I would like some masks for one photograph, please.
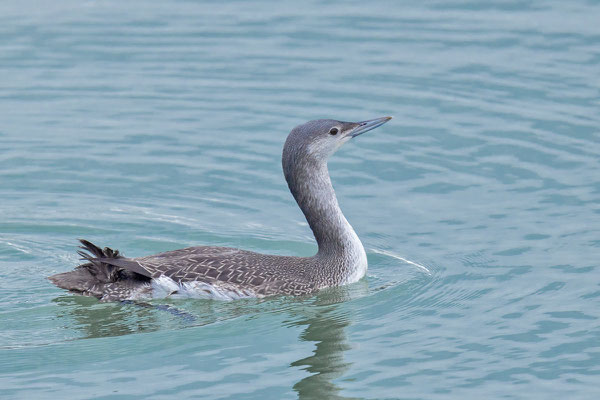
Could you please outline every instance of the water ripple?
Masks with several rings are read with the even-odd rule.
[[[32,0],[0,2],[0,113],[0,316],[0,385],[9,398],[102,396],[115,393],[124,397],[367,398],[457,398],[597,398],[597,393],[600,284],[596,275],[600,253],[600,130],[598,68],[600,62],[597,2],[436,1],[432,2],[324,2],[316,0],[300,5],[234,1],[204,6],[181,0],[160,2],[66,1],[42,7]],[[370,268],[365,281],[304,298],[218,303],[207,301],[117,305],[63,294],[44,278],[77,265],[76,238],[84,237],[136,256],[198,244],[224,245],[287,255],[311,255],[315,250],[310,231],[287,189],[280,170],[280,149],[291,126],[320,116],[354,120],[390,114],[396,118],[386,126],[345,146],[329,163],[340,204],[367,248]]]

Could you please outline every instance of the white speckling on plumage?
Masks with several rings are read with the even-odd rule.
[[[80,294],[98,297],[103,301],[165,297],[189,297],[228,300],[247,297],[261,297],[278,294],[301,295],[327,287],[356,282],[366,274],[367,258],[362,243],[340,209],[328,172],[327,159],[342,145],[350,139],[388,121],[390,117],[355,123],[330,120],[317,120],[308,122],[293,129],[286,139],[282,156],[282,166],[290,191],[304,214],[318,244],[318,253],[311,257],[298,257],[261,254],[244,250],[210,246],[191,247],[138,258],[125,258],[119,252],[106,248],[102,249],[82,239],[83,251],[79,253],[88,262],[77,267],[74,271],[58,274],[48,278],[58,286]]]

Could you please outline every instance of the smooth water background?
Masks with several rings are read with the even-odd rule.
[[[283,2],[95,1],[21,1],[0,2],[0,398],[251,398],[596,399],[600,392],[600,3],[596,1]],[[200,300],[154,301],[149,307],[107,303],[63,293],[44,278],[77,266],[76,238],[86,238],[134,257],[196,244],[235,246],[268,253],[310,255],[315,249],[311,234],[287,189],[280,168],[280,151],[290,128],[312,118],[362,120],[385,115],[396,116],[391,122],[347,144],[330,162],[331,175],[342,207],[367,249],[370,266],[367,278],[357,284],[307,297],[221,302]]]

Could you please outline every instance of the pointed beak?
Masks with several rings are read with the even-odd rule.
[[[356,127],[351,130],[347,135],[353,138],[366,132],[376,128],[387,122],[392,119],[391,115],[386,117],[383,117],[366,121],[358,122]]]

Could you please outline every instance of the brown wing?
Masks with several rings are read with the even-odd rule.
[[[175,250],[145,257],[135,258],[101,259],[100,261],[129,270],[150,278],[157,278],[161,276],[166,276],[180,283],[197,281],[212,282],[221,282],[242,287],[253,288],[260,294],[266,295],[276,293],[300,294],[309,292],[315,289],[313,284],[292,280],[280,272],[285,272],[285,265],[290,257],[272,256],[257,253],[233,248],[206,246],[200,246]]]

